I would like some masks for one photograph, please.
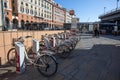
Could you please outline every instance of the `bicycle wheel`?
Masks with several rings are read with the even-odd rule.
[[[56,60],[51,56],[49,55],[45,55],[41,56],[37,61],[37,64],[44,65],[46,66],[37,66],[38,71],[43,75],[47,77],[54,75],[57,71],[58,67]]]
[[[70,53],[70,50],[68,46],[64,45],[60,45],[57,50],[58,52],[57,51],[59,57],[60,56],[61,58],[65,58],[69,56],[70,55],[69,51]]]
[[[7,58],[8,62],[11,66],[15,66],[16,65],[15,54],[15,48],[11,48],[8,52],[7,54]]]

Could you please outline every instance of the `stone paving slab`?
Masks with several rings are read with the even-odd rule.
[[[120,43],[120,39],[119,35],[117,38],[114,36],[102,36],[98,38],[95,38],[90,35],[83,35],[85,36],[81,36],[81,41],[79,41],[74,51],[72,51],[70,56],[66,59],[61,59],[58,57],[57,56],[58,64],[58,69],[57,73],[53,76],[48,78],[41,75],[36,69],[31,66],[29,66],[27,70],[24,74],[20,75],[18,74],[14,74],[10,76],[7,76],[1,80],[120,80],[120,46],[118,46]]]

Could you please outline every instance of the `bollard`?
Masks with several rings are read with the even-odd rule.
[[[26,56],[24,54],[25,50],[24,45],[20,42],[15,42],[15,46],[16,58],[16,73],[21,74],[25,72],[25,61],[24,58],[25,60],[24,56]]]

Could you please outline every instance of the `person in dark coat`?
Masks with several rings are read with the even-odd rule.
[[[99,31],[96,27],[94,30],[94,35],[95,37],[99,37]]]

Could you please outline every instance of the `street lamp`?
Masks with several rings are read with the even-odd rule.
[[[117,4],[116,9],[117,11],[118,7],[118,4],[119,0],[117,0],[116,6]]]
[[[104,7],[104,15],[106,12],[106,7]]]
[[[0,11],[1,9],[0,14],[0,30],[4,30],[4,25],[5,27],[4,22],[4,9],[3,4],[3,0],[0,0]]]

